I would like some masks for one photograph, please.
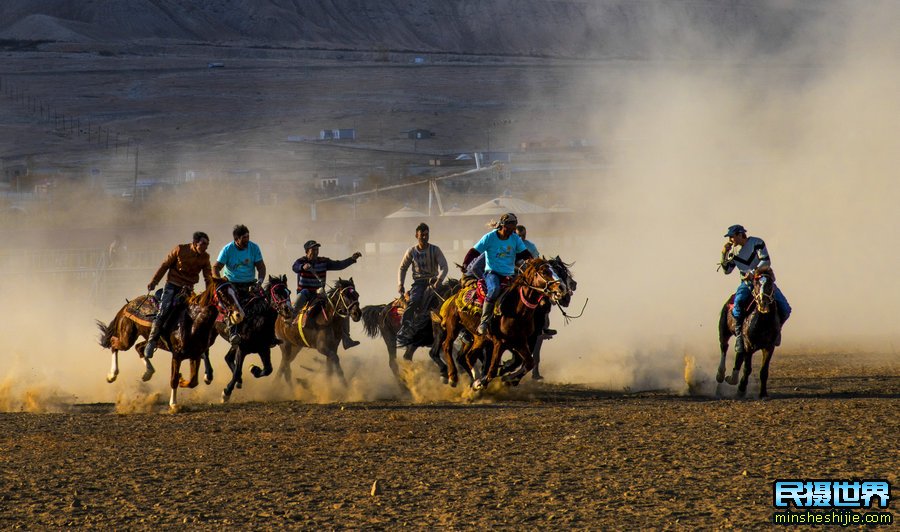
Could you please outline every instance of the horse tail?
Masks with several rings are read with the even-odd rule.
[[[379,330],[384,312],[387,305],[369,305],[361,308],[363,326],[365,333],[371,338],[375,338],[379,335]]]
[[[114,325],[116,320],[114,319],[108,326],[105,323],[95,319],[96,326],[97,325],[101,332],[99,343],[103,348],[111,348],[111,341],[114,331]]]

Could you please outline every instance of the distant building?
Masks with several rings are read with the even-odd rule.
[[[423,129],[412,129],[405,132],[408,139],[416,139],[420,140],[433,138],[436,134],[429,130]]]
[[[355,129],[322,129],[319,134],[319,140],[356,140],[357,137]]]

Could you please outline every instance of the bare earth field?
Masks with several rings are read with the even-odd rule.
[[[900,461],[896,435],[900,433],[900,368],[895,359],[865,355],[778,353],[773,361],[769,401],[693,397],[661,392],[615,393],[574,386],[523,382],[522,387],[468,404],[383,402],[313,405],[294,402],[192,405],[172,416],[161,403],[145,414],[117,414],[113,404],[76,404],[63,414],[0,413],[0,527],[36,529],[50,527],[143,528],[186,525],[192,528],[352,528],[371,527],[644,529],[754,529],[771,527],[773,481],[786,478],[887,479],[896,491]],[[371,494],[377,479],[382,493]],[[888,508],[897,520],[895,502]]]

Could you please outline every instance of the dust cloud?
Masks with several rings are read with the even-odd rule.
[[[699,381],[708,381],[718,362],[717,321],[722,304],[738,283],[735,273],[727,277],[715,271],[726,227],[738,222],[766,241],[780,285],[795,311],[785,328],[782,353],[795,349],[856,352],[870,349],[896,361],[896,316],[900,307],[900,294],[894,271],[899,261],[896,246],[900,216],[895,206],[900,190],[897,178],[900,93],[900,38],[891,24],[900,14],[896,3],[844,3],[845,11],[828,13],[807,27],[789,49],[774,56],[758,56],[743,46],[710,54],[724,60],[664,62],[630,72],[617,83],[618,109],[599,106],[590,131],[604,142],[610,164],[608,175],[597,176],[595,216],[584,217],[592,232],[577,249],[579,296],[590,297],[589,318],[578,320],[560,335],[550,377],[613,386],[683,388],[685,371]],[[587,86],[609,84],[608,76],[600,70],[581,82]]]
[[[825,13],[802,28],[791,45],[777,54],[757,52],[748,42],[713,50],[702,60],[668,59],[662,49],[658,60],[626,65],[587,66],[555,96],[573,109],[586,109],[586,135],[597,141],[607,164],[588,190],[571,190],[570,205],[590,205],[575,228],[556,226],[555,233],[573,235],[573,241],[551,250],[536,238],[539,248],[572,262],[579,285],[569,313],[576,313],[589,298],[584,316],[565,326],[558,310],[551,313],[551,325],[561,333],[543,344],[542,371],[549,381],[587,384],[609,390],[661,389],[707,393],[718,361],[717,325],[720,308],[739,280],[715,271],[726,227],[738,222],[766,241],[780,285],[795,310],[785,329],[782,351],[878,352],[895,361],[900,290],[894,276],[900,215],[894,204],[900,196],[896,139],[900,137],[900,37],[890,23],[900,18],[900,7],[891,2],[841,3],[845,11]],[[158,372],[148,384],[138,380],[144,369],[134,350],[120,353],[120,374],[116,383],[105,383],[111,356],[98,345],[93,319],[108,322],[126,299],[140,295],[154,270],[147,267],[119,280],[115,294],[97,300],[90,293],[90,279],[72,283],[15,269],[0,288],[5,309],[0,324],[0,411],[54,412],[74,403],[113,402],[120,413],[161,411],[168,392],[168,356],[162,352],[154,359]],[[56,229],[32,233],[30,246],[55,249],[93,245],[124,227],[125,241],[156,241],[160,260],[173,244],[187,242],[195,229],[210,233],[212,258],[230,240],[231,226],[238,221],[251,227],[251,238],[262,246],[270,274],[286,274],[304,239],[325,237],[303,233],[310,206],[300,198],[287,200],[275,209],[259,209],[250,193],[196,186],[194,193],[140,207],[99,203],[90,193],[51,207]],[[340,356],[350,385],[345,391],[323,378],[321,357],[302,351],[293,371],[307,386],[286,387],[267,379],[246,378],[232,401],[365,401],[404,397],[389,370],[383,340],[365,338],[358,323],[351,330],[362,345]],[[366,255],[358,265],[328,278],[354,276],[365,304],[385,303],[396,295],[396,259]],[[463,389],[442,388],[424,352],[402,370],[413,401],[472,400]],[[181,404],[216,403],[230,373],[223,362],[224,342],[213,347],[214,385],[178,390]],[[705,28],[684,26],[692,47],[704,42]],[[80,227],[105,229],[90,244]],[[451,263],[460,261],[466,249],[445,249]],[[433,223],[433,234],[453,231],[452,223]],[[321,254],[339,258],[336,248],[324,245]],[[380,227],[366,226],[359,233],[377,235]],[[272,361],[277,369],[281,357],[276,348]],[[246,364],[259,364],[256,354]]]

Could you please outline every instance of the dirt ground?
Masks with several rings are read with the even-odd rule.
[[[414,527],[464,529],[482,528],[677,529],[770,528],[773,481],[786,478],[885,479],[897,487],[900,461],[896,435],[900,433],[900,367],[895,359],[862,355],[781,353],[773,364],[769,401],[693,397],[666,392],[618,393],[578,386],[524,382],[521,387],[468,403],[375,402],[316,405],[293,402],[190,405],[172,416],[161,402],[148,413],[118,415],[114,404],[75,404],[61,414],[0,413],[0,528],[144,528],[182,525],[202,529]],[[888,510],[898,518],[895,502]],[[376,480],[381,493],[372,495]]]

